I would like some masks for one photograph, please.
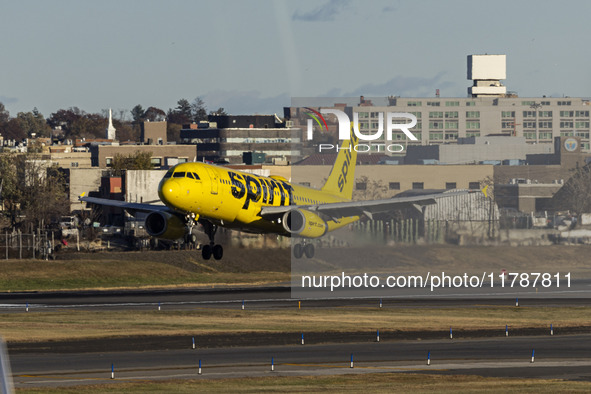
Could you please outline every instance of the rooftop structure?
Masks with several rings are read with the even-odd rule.
[[[111,140],[115,140],[116,138],[116,129],[113,125],[112,118],[112,111],[113,110],[109,109],[109,123],[107,128],[106,129],[106,139]]]

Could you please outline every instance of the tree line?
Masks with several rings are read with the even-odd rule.
[[[15,116],[10,115],[4,104],[0,102],[0,133],[5,140],[14,140],[18,141],[35,136],[49,138],[61,141],[79,138],[104,138],[108,117],[108,109],[104,110],[100,113],[88,113],[77,107],[71,107],[67,109],[61,109],[51,114],[46,119],[36,108],[28,112],[20,112]],[[140,123],[147,121],[168,121],[167,137],[169,141],[179,141],[179,131],[183,124],[207,120],[208,113],[205,103],[201,98],[197,97],[193,102],[183,98],[178,100],[176,108],[171,108],[166,112],[159,108],[152,106],[145,109],[139,104],[132,108],[131,111],[123,110],[114,111],[113,118],[113,123],[117,131],[117,139],[121,141],[138,141],[140,133]],[[225,115],[226,113],[222,107],[208,114]]]

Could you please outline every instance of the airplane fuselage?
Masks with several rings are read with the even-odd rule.
[[[245,231],[291,235],[281,223],[281,219],[275,220],[268,220],[260,216],[261,207],[300,206],[311,206],[319,204],[349,201],[341,197],[319,190],[291,183],[284,178],[277,176],[264,177],[204,163],[182,163],[170,169],[160,182],[158,192],[161,200],[172,209],[194,215],[220,225]],[[336,221],[327,220],[328,232],[359,219],[357,216]]]

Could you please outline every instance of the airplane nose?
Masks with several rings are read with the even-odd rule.
[[[174,204],[179,201],[180,193],[180,186],[177,181],[172,180],[168,180],[164,182],[160,190],[160,197],[163,202],[170,204]]]

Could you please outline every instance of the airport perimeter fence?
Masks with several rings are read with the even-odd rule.
[[[444,243],[446,239],[446,234],[448,231],[446,224],[439,221],[430,220],[422,222],[416,219],[404,219],[402,220],[392,220],[388,221],[380,220],[376,220],[358,221],[353,224],[353,230],[358,233],[364,235],[368,238],[386,243],[392,241],[399,243],[414,244],[420,239],[424,240],[427,243]]]
[[[23,233],[17,229],[12,231],[0,234],[0,259],[18,259],[37,258],[46,260],[53,259],[54,253],[61,245],[59,235],[51,231],[42,231],[38,230],[37,233]]]
[[[367,241],[383,243],[387,244],[393,242],[399,244],[441,244],[445,243],[456,244],[480,244],[492,241],[499,237],[499,221],[481,220],[455,221],[442,220],[400,219],[398,220],[368,220],[355,222],[352,226],[353,231]]]

